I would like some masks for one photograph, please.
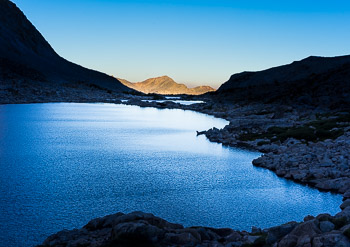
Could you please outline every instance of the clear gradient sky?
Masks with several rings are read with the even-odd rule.
[[[311,55],[330,56],[350,54],[350,1],[328,0],[311,1],[305,0],[265,1],[254,0],[239,1],[215,0],[128,0],[11,0],[19,6],[28,18],[44,36],[59,54],[69,60],[84,66],[135,82],[162,75],[168,75],[178,82],[193,86],[206,84],[217,87],[227,80],[234,73],[245,71],[254,71],[292,62]]]

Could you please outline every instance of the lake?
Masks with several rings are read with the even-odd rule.
[[[126,213],[139,210],[152,213],[169,221],[187,226],[198,225],[217,227],[229,227],[242,230],[250,230],[252,225],[264,228],[292,221],[302,221],[305,215],[315,215],[326,212],[332,214],[337,212],[343,197],[329,193],[322,193],[314,189],[279,178],[273,173],[264,169],[254,167],[250,162],[261,153],[226,147],[219,144],[210,142],[203,136],[196,136],[196,132],[214,127],[221,128],[227,125],[227,121],[191,111],[148,108],[133,106],[105,104],[48,103],[44,104],[0,105],[0,246],[30,246],[41,243],[47,236],[63,229],[80,228],[91,219],[122,211]]]

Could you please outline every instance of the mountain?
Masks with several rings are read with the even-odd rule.
[[[216,90],[208,86],[200,86],[193,88],[188,88],[186,85],[177,83],[171,78],[167,76],[160,76],[162,77],[151,78],[141,82],[133,83],[123,79],[118,78],[124,85],[128,87],[144,93],[151,93],[171,95],[176,94],[184,94],[197,95],[202,94]]]
[[[116,79],[103,73],[88,69],[70,62],[59,56],[39,32],[31,23],[17,6],[9,0],[0,0],[0,78],[2,86],[17,83],[31,83],[30,86],[36,86],[40,85],[47,86],[74,85],[72,84],[85,85],[92,85],[97,88],[109,90],[114,92],[131,91]]]
[[[240,102],[285,103],[291,104],[296,103],[334,107],[338,107],[346,104],[350,104],[350,56],[328,57],[320,57],[312,56],[302,60],[294,62],[290,64],[269,69],[257,72],[246,72],[235,74],[216,91],[215,96],[220,99],[226,99],[231,101]]]

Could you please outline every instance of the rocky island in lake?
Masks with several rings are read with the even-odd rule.
[[[169,77],[154,78],[135,84],[74,64],[59,56],[15,4],[8,0],[0,0],[0,104],[17,104],[59,102],[99,102],[132,105],[162,109],[179,109],[195,111],[227,120],[229,124],[221,129],[198,130],[198,135],[205,135],[208,140],[227,146],[262,152],[261,157],[253,160],[252,165],[270,170],[278,176],[319,190],[339,194],[344,198],[338,213],[332,215],[325,213],[316,216],[306,215],[303,221],[293,221],[263,229],[253,226],[250,232],[241,229],[219,228],[204,226],[183,226],[180,221],[171,223],[148,212],[121,212],[93,219],[80,229],[63,230],[49,236],[39,246],[206,246],[236,246],[313,247],[350,246],[350,56],[325,57],[313,56],[285,65],[261,71],[236,73],[215,91],[210,87],[190,89],[184,85],[178,84]],[[183,105],[160,94],[181,94],[181,100],[201,101],[201,103]],[[20,223],[14,222],[20,230]]]

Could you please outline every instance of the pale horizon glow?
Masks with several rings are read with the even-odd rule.
[[[330,1],[306,2],[301,0],[289,1],[271,1],[186,0],[164,0],[119,0],[13,0],[56,51],[61,56],[80,65],[133,82],[139,82],[150,78],[167,75],[179,83],[183,83],[190,87],[208,85],[217,88],[233,74],[245,71],[256,71],[293,62],[312,55],[319,56],[337,56],[350,54],[348,25],[350,21],[350,1]]]

